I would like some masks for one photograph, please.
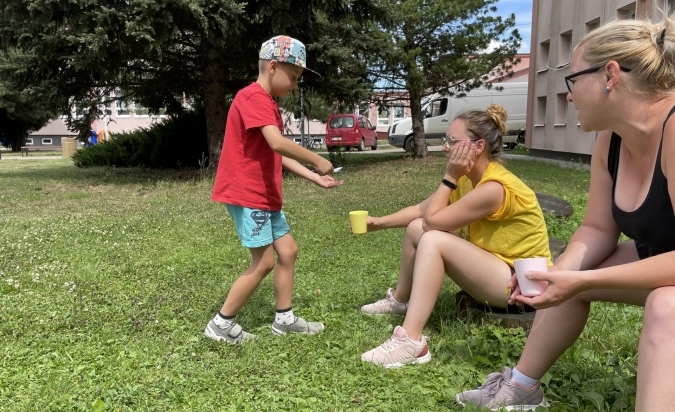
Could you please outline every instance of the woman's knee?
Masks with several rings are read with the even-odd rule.
[[[648,297],[645,306],[642,335],[648,340],[645,343],[655,344],[666,344],[671,345],[675,340],[675,303],[675,287],[664,287],[653,290]]]

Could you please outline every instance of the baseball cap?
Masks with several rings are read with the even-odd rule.
[[[271,38],[263,43],[259,53],[259,59],[264,60],[273,60],[298,66],[310,71],[318,75],[318,73],[306,67],[306,59],[307,57],[305,45],[300,41],[289,36],[281,35]]]

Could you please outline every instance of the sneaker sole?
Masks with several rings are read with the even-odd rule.
[[[366,315],[373,316],[395,315],[398,316],[404,316],[407,314],[405,313],[389,312],[371,313],[361,310],[362,313]]]
[[[210,326],[207,326],[204,331],[204,335],[209,338],[216,341],[222,341],[233,344],[239,344],[243,341],[242,340],[238,341],[230,340],[217,334]]]
[[[542,407],[549,408],[550,404],[544,399],[540,404],[536,405],[521,405],[501,407],[497,409],[492,409],[497,411],[501,410],[512,411],[524,412],[531,411],[535,411],[537,407]],[[455,396],[455,401],[463,407],[467,405],[460,399],[459,394]]]
[[[380,364],[372,362],[362,359],[363,362],[371,363],[371,364],[389,369],[394,369],[409,365],[414,365],[427,363],[431,360],[431,356],[430,352],[426,352],[428,353],[423,356],[404,363],[398,362],[393,363],[389,364]]]
[[[380,366],[382,366],[389,369],[393,369],[398,368],[409,365],[414,365],[423,364],[428,362],[431,360],[431,356],[430,352],[427,352],[427,354],[421,357],[415,359],[411,361],[403,363],[397,362],[392,364],[382,365]]]
[[[286,331],[279,329],[276,328],[272,325],[270,328],[273,333],[278,336],[282,336],[286,334],[287,332],[290,333],[304,334],[309,335],[313,335],[318,333],[324,330],[325,328],[315,332],[309,331]]]

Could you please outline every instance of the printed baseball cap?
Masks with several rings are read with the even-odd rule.
[[[318,73],[306,67],[306,60],[307,56],[306,52],[306,48],[304,44],[298,40],[288,36],[280,35],[271,38],[262,44],[259,54],[259,59],[264,60],[273,60],[298,66],[310,71],[318,75]]]

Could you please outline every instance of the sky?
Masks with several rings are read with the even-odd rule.
[[[530,53],[530,41],[532,17],[532,0],[500,0],[495,4],[498,10],[498,14],[505,16],[514,13],[516,17],[516,26],[522,38],[521,46],[518,52],[521,53]]]

